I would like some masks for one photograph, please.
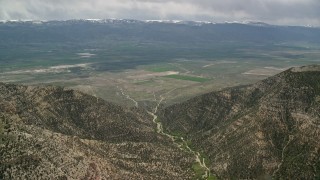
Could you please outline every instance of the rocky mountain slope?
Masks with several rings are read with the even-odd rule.
[[[158,111],[157,115],[138,108],[125,108],[107,102],[101,99],[72,90],[59,87],[35,87],[0,83],[0,179],[188,179],[206,177],[224,179],[320,179],[320,66],[307,66],[291,69],[252,85],[230,88],[196,97],[185,102],[164,108]]]
[[[251,179],[262,178],[289,179],[315,179],[320,178],[320,82],[320,66],[308,66],[299,68],[292,68],[275,76],[249,86],[232,88],[199,96],[182,103],[174,105],[163,110],[158,116],[167,132],[185,138],[194,149],[198,149],[206,160],[211,172],[222,179]]]
[[[130,109],[118,106],[79,92],[58,87],[35,87],[5,84],[0,83],[0,129],[1,133],[0,152],[0,179],[130,179],[188,179],[194,176],[191,166],[194,162],[194,156],[187,152],[182,151],[172,143],[169,138],[157,134],[151,116],[144,111],[136,108]]]

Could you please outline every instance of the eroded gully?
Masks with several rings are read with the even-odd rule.
[[[164,135],[170,138],[173,142],[176,145],[182,150],[187,150],[187,151],[192,153],[195,157],[196,161],[204,171],[204,173],[201,177],[205,179],[208,178],[210,174],[210,170],[207,166],[205,162],[205,158],[202,158],[199,152],[196,151],[191,149],[188,145],[188,144],[184,139],[183,137],[179,137],[171,135],[165,132],[164,132],[162,123],[159,121],[158,120],[158,116],[156,115],[159,106],[164,99],[161,95],[160,98],[161,98],[154,109],[154,111],[152,112],[148,111],[149,114],[153,116],[153,121],[156,125],[156,129],[157,133]]]
[[[207,166],[205,162],[205,158],[201,157],[200,153],[199,152],[192,149],[191,149],[186,141],[183,137],[180,137],[174,136],[168,133],[164,132],[162,123],[158,120],[158,116],[156,114],[160,105],[165,98],[164,97],[160,95],[160,99],[157,104],[153,111],[153,112],[148,111],[148,112],[153,118],[153,123],[157,124],[156,125],[156,132],[162,135],[166,136],[172,140],[172,142],[182,150],[185,150],[191,153],[195,156],[196,164],[197,162],[204,171],[204,173],[202,176],[203,179],[207,179],[210,175],[210,170]],[[135,102],[136,107],[138,107],[138,105],[137,101],[136,101],[128,95],[124,93],[122,89],[121,90],[121,94],[131,101]]]

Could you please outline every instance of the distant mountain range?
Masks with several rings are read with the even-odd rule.
[[[0,29],[1,33],[0,42],[6,42],[11,43],[18,42],[30,42],[37,43],[45,41],[52,42],[76,42],[87,41],[91,42],[95,41],[110,40],[135,40],[145,42],[165,42],[194,44],[205,43],[215,44],[223,42],[231,42],[259,43],[296,42],[304,41],[320,43],[320,28],[315,28],[300,26],[281,26],[271,25],[261,22],[230,22],[220,23],[196,21],[152,20],[141,21],[137,20],[113,19],[84,19],[82,20],[50,21],[16,20],[0,21]]]
[[[261,22],[248,21],[238,22],[239,21],[229,22],[219,23],[207,21],[194,21],[174,20],[143,20],[123,19],[73,19],[69,20],[0,20],[0,23],[24,23],[39,24],[57,22],[62,22],[60,23],[67,22],[72,23],[79,22],[102,23],[159,23],[178,24],[194,25],[213,24],[226,24],[230,23],[245,24],[249,24],[256,25],[254,24],[261,25],[269,26],[271,25]]]
[[[193,179],[198,172],[199,167],[195,165],[195,158],[188,148],[197,150],[207,165],[212,175],[220,179],[320,179],[320,66],[308,66],[298,68],[293,68],[252,85],[230,88],[216,92],[212,92],[166,108],[159,110],[157,120],[163,123],[165,134],[158,133],[156,125],[153,121],[156,116],[152,116],[143,109],[121,107],[92,96],[76,91],[59,87],[35,87],[0,83],[0,122],[1,140],[0,179],[126,179]],[[165,133],[170,134],[177,140],[182,139],[186,147],[177,146],[178,142],[172,142],[172,138]]]
[[[255,21],[230,21],[222,22],[202,21],[195,21],[175,20],[144,20],[124,19],[71,19],[69,20],[0,20],[0,23],[21,23],[38,24],[42,24],[46,23],[47,24],[55,22],[59,22],[63,23],[67,22],[71,23],[80,22],[101,23],[153,23],[158,23],[177,24],[181,24],[197,26],[212,24],[244,24],[258,26],[281,26],[279,25],[271,25],[263,22]],[[311,26],[301,26],[304,27],[313,27]]]

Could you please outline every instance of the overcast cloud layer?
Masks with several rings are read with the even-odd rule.
[[[320,26],[320,0],[0,0],[0,19],[5,20],[21,19],[52,20],[81,19],[101,19],[112,18],[131,19],[148,20],[152,19],[169,20],[193,20],[219,22],[230,21],[261,21],[273,24],[290,25],[307,25]]]

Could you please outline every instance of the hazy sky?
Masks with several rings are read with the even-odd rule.
[[[229,21],[244,21],[248,20],[257,21],[261,21],[273,24],[294,25],[309,25],[320,26],[320,0],[0,0],[0,19],[4,20],[17,19],[57,20],[64,19],[82,19],[97,18],[101,19],[110,18],[135,19],[144,20],[152,19],[173,20],[194,20],[218,22]]]

